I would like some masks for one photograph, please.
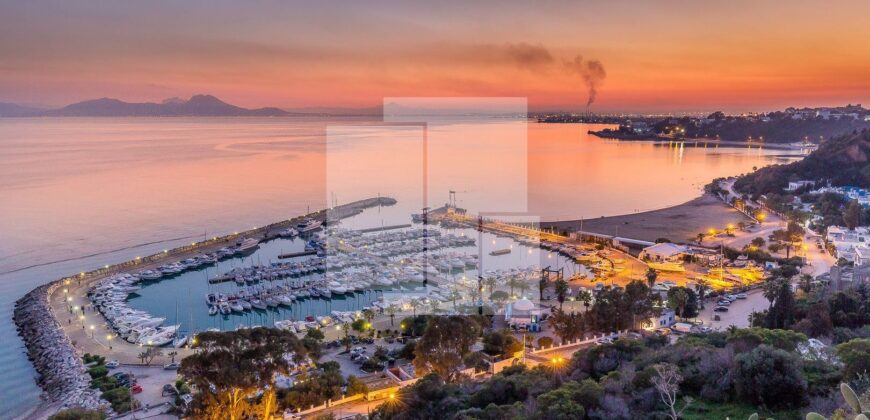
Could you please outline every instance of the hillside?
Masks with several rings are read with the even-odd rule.
[[[735,184],[735,189],[744,193],[762,194],[774,192],[781,192],[787,186],[789,181],[800,180],[830,181],[833,186],[840,186],[849,185],[870,188],[870,130],[865,129],[860,132],[856,132],[831,139],[822,143],[818,149],[800,161],[782,165],[775,165],[762,168],[751,174],[739,178]]]
[[[222,101],[211,95],[196,95],[187,100],[181,100],[177,98],[172,98],[159,103],[146,102],[142,103],[132,103],[110,98],[103,98],[74,103],[59,109],[49,110],[38,110],[11,104],[0,104],[0,117],[56,116],[65,117],[150,117],[173,116],[197,116],[218,117],[241,116],[286,116],[292,114],[278,108],[273,107],[253,109],[242,108]]]
[[[36,116],[45,111],[40,109],[28,107],[10,103],[4,103],[0,102],[0,117],[25,117]]]

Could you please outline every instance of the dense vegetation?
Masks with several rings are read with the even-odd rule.
[[[870,393],[870,339],[866,338],[870,331],[870,289],[864,288],[831,294],[825,288],[804,282],[796,295],[783,280],[772,280],[770,287],[771,309],[753,317],[764,326],[777,328],[757,327],[683,336],[673,345],[664,337],[651,334],[639,339],[623,338],[614,343],[592,347],[579,352],[564,366],[547,363],[531,368],[512,366],[483,382],[447,380],[434,372],[402,391],[396,399],[379,407],[372,415],[377,419],[584,419],[667,419],[746,418],[754,412],[774,418],[799,418],[811,411],[853,418],[840,395],[839,383],[846,381],[865,402]],[[817,337],[835,344],[818,354],[807,349],[807,337]]]
[[[790,164],[769,166],[739,178],[735,184],[735,189],[741,192],[755,195],[759,194],[780,193],[787,187],[789,181],[803,180],[830,181],[831,185],[838,186],[849,185],[870,188],[870,130],[863,130],[828,140],[822,143],[819,148],[804,159]]]

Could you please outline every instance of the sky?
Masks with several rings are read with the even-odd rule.
[[[590,91],[586,77],[594,82],[597,94],[589,109],[595,112],[643,112],[766,111],[788,107],[870,103],[870,2],[865,0],[819,1],[671,1],[514,1],[492,2],[440,1],[132,1],[0,1],[0,101],[41,106],[60,106],[86,99],[109,97],[130,101],[153,101],[206,93],[245,107],[367,107],[379,105],[388,97],[526,97],[532,111],[585,111]]]

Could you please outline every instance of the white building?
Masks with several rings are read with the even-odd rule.
[[[835,249],[835,257],[839,258],[843,258],[849,261],[856,261],[859,252],[861,252],[865,261],[870,261],[867,248],[870,248],[870,230],[866,227],[859,227],[854,230],[850,230],[846,227],[832,226],[827,229],[826,241],[832,244]]]
[[[646,261],[661,262],[678,262],[682,261],[683,256],[688,253],[688,248],[685,246],[666,242],[664,243],[660,243],[644,248],[639,255],[639,259]]]
[[[515,301],[508,304],[505,310],[505,320],[508,325],[520,327],[527,327],[540,322],[545,313],[545,309],[527,299],[523,298]]]

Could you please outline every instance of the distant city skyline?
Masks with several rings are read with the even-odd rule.
[[[590,110],[602,113],[629,112],[633,113],[723,111],[728,112],[770,111],[792,106],[830,106],[870,102],[870,50],[866,46],[870,31],[864,17],[870,14],[870,3],[850,0],[821,6],[815,2],[607,2],[500,3],[497,8],[482,4],[443,5],[420,2],[332,2],[325,4],[270,2],[243,5],[231,2],[127,2],[123,3],[5,2],[0,7],[0,101],[53,108],[88,99],[110,97],[132,102],[159,102],[167,98],[210,93],[232,104],[252,108],[274,106],[286,109],[313,107],[363,108],[381,105],[384,97],[433,96],[486,96],[527,97],[530,111],[585,111],[591,84],[599,92]]]

